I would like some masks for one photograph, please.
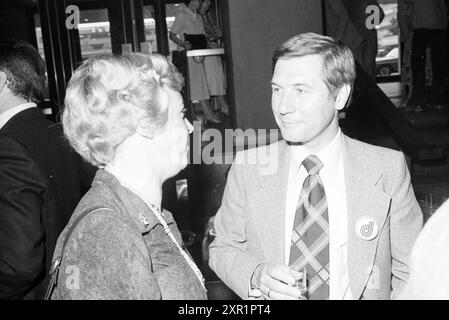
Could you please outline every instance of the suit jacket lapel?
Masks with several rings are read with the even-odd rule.
[[[279,149],[270,151],[271,161],[278,161],[278,169],[269,175],[260,174],[259,178],[260,188],[254,195],[251,200],[249,207],[253,211],[251,216],[255,217],[255,221],[259,235],[259,238],[262,243],[265,255],[268,260],[278,263],[284,263],[285,241],[285,221],[286,199],[290,158],[290,151],[285,141],[281,141],[277,145]]]
[[[370,159],[366,155],[358,143],[345,136],[343,147],[343,159],[345,175],[348,213],[348,252],[349,280],[352,293],[354,299],[360,298],[367,283],[373,267],[378,241],[388,213],[391,198],[384,193],[378,185],[382,179],[382,175],[378,172],[374,172],[370,166]],[[379,229],[379,234],[373,241],[368,241],[361,238],[356,231],[355,227],[357,223],[362,218],[367,218],[375,221]]]

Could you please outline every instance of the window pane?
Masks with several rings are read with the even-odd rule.
[[[35,14],[34,17],[35,25],[36,41],[37,39],[38,50],[42,58],[45,60],[44,48],[43,43],[42,33],[40,21],[40,16],[39,14]]]

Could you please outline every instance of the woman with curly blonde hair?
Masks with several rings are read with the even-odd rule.
[[[146,55],[134,53],[122,56],[102,56],[89,59],[73,75],[68,86],[62,120],[65,134],[73,148],[87,161],[99,168],[91,188],[79,204],[65,229],[59,238],[54,257],[52,278],[48,294],[53,299],[207,299],[202,275],[183,246],[180,233],[171,214],[161,209],[163,182],[187,166],[189,150],[189,135],[194,130],[184,115],[183,101],[180,92],[184,80],[173,65],[160,55]]]

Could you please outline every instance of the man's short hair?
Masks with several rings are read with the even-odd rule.
[[[322,56],[324,76],[323,80],[332,95],[336,96],[337,92],[345,85],[353,86],[356,75],[354,58],[350,48],[330,37],[312,33],[302,33],[288,40],[276,49],[273,56],[273,71],[278,60],[282,59],[286,59],[311,55],[318,55]]]
[[[31,102],[39,103],[44,100],[45,88],[45,63],[35,48],[28,43],[23,41],[2,41],[0,44],[0,70],[6,74],[7,78],[7,87],[17,96]]]

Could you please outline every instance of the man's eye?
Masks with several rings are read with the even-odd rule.
[[[273,93],[276,93],[280,91],[280,89],[276,87],[273,87],[272,90]]]

